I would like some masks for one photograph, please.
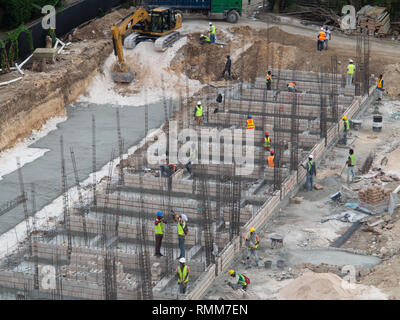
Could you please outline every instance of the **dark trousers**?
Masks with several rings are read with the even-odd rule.
[[[183,294],[187,291],[186,290],[187,285],[183,283],[179,283],[180,293]]]
[[[224,78],[225,74],[226,71],[228,74],[228,78],[231,79],[231,72],[230,68],[225,68],[222,73],[221,78]]]
[[[271,82],[269,81],[266,82],[267,88],[267,90],[271,90]]]
[[[317,43],[317,47],[318,51],[322,51],[324,46],[324,40],[318,40]]]
[[[155,253],[156,255],[160,255],[161,254],[160,250],[162,242],[163,236],[162,234],[155,234]]]
[[[192,166],[193,166],[190,160],[185,166],[187,170],[191,175],[192,173]]]

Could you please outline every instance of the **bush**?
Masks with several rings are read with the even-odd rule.
[[[31,18],[32,4],[32,0],[0,0],[0,3],[4,9],[6,14],[3,18],[3,25],[10,28],[14,28],[18,26],[22,23],[27,22]]]

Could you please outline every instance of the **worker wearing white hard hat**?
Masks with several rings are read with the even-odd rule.
[[[346,85],[352,85],[353,80],[353,76],[356,68],[354,64],[352,59],[349,59],[349,66],[348,64],[347,68]]]
[[[306,178],[306,182],[305,186],[307,191],[311,191],[313,188],[313,176],[316,176],[316,167],[315,163],[313,159],[313,155],[309,155],[308,157],[308,161],[305,167],[302,163],[301,166],[307,171]]]
[[[188,232],[187,221],[188,220],[186,215],[184,214],[179,214],[181,215],[176,214],[172,209],[171,211],[173,215],[173,220],[178,223],[177,224],[177,232],[179,245],[180,253],[179,257],[176,259],[179,260],[185,257],[185,238]]]
[[[214,43],[216,39],[216,29],[214,25],[210,22],[209,21],[209,26],[210,42],[213,43]]]
[[[195,107],[194,111],[194,115],[196,122],[197,125],[200,126],[202,122],[203,111],[203,107],[201,103],[201,101],[198,101],[196,106]]]
[[[186,259],[183,257],[179,259],[179,263],[180,263],[177,268],[176,273],[178,280],[178,284],[180,289],[180,293],[184,294],[186,291],[187,286],[189,278],[190,269],[189,268],[185,263],[186,263]]]

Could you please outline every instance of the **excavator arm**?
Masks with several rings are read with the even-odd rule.
[[[123,45],[122,38],[125,33],[131,30],[133,26],[140,22],[144,22],[146,24],[151,22],[151,18],[148,12],[145,9],[141,8],[123,18],[111,27],[111,31],[113,39],[114,50],[114,54],[118,57],[119,64],[122,72],[126,72],[128,69],[125,63],[123,52]]]

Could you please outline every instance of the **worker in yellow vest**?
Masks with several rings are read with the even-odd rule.
[[[267,90],[271,90],[272,80],[272,75],[271,71],[268,71],[268,72],[265,79],[267,88]]]
[[[157,217],[155,221],[155,256],[163,256],[160,251],[161,246],[164,232],[164,224],[163,213],[160,211],[157,212]]]
[[[203,45],[205,43],[210,43],[211,41],[209,37],[203,34],[201,34],[200,37],[200,44]]]
[[[255,129],[255,127],[253,119],[252,120],[252,115],[248,115],[247,124],[247,129]]]
[[[215,26],[211,23],[213,22],[209,22],[209,29],[210,39],[210,43],[215,43],[216,37],[216,31]]]
[[[255,262],[256,268],[258,265],[258,253],[259,237],[256,233],[254,228],[250,228],[249,232],[245,239],[245,243],[247,248],[248,248],[247,260],[249,269],[251,266],[250,258],[253,254],[255,258]]]
[[[383,85],[384,85],[383,75],[380,75],[378,79],[377,89],[378,95],[378,99],[377,99],[378,101],[382,100],[382,98],[384,91]]]
[[[176,259],[178,260],[183,257],[185,257],[185,237],[187,236],[188,230],[187,223],[187,219],[186,215],[182,214],[178,215],[172,210],[171,210],[173,217],[174,221],[177,222],[177,231],[180,253],[179,257]]]
[[[350,129],[350,123],[347,117],[348,116],[343,116],[342,118],[344,126],[343,145],[347,145],[347,136]]]
[[[326,35],[324,30],[325,29],[321,28],[317,37],[317,49],[318,51],[322,51],[323,49],[324,44],[326,39]]]
[[[347,72],[346,85],[351,85],[353,80],[353,76],[356,68],[354,64],[352,59],[349,59],[349,65],[347,67]]]
[[[184,263],[186,263],[186,259],[183,257],[179,259],[179,264],[177,268],[176,273],[178,279],[178,283],[180,291],[181,294],[185,294],[186,292],[187,285],[189,280],[189,275],[190,271],[189,267]]]
[[[354,150],[352,149],[350,149],[349,152],[349,156],[347,162],[346,160],[347,167],[348,165],[347,176],[347,184],[349,184],[349,179],[351,173],[352,176],[352,182],[354,182],[355,172],[354,174],[355,160]]]
[[[296,92],[296,82],[294,81],[290,81],[292,82],[288,82],[290,83],[287,85],[289,93],[290,92]]]
[[[268,161],[268,167],[274,167],[274,150],[271,150],[270,153],[270,157],[269,155],[267,159]]]
[[[238,276],[238,282],[235,284],[228,282],[228,286],[229,285],[235,290],[239,289],[240,288],[244,290],[247,290],[248,286],[250,283],[250,279],[246,276],[242,274],[235,272],[235,270],[231,269],[228,272],[229,275],[233,278],[235,278],[237,274]]]
[[[203,112],[203,108],[201,102],[202,101],[198,101],[196,107],[195,105],[194,114],[196,120],[196,124],[199,126],[201,125],[202,121]]]
[[[269,132],[267,131],[265,131],[264,144],[264,146],[265,150],[269,151],[271,146],[271,138],[269,136]]]

